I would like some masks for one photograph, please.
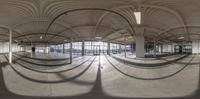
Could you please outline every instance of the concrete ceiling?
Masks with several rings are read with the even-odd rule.
[[[127,37],[126,43],[133,43],[136,35],[144,35],[146,40],[147,41],[168,42],[180,42],[184,41],[188,42],[194,40],[200,40],[200,0],[0,0],[0,37],[1,41],[8,41],[8,28],[11,28],[13,31],[13,39],[16,41],[33,42],[44,42],[57,43],[62,42],[66,39],[69,39],[72,35],[74,41],[91,40],[95,40],[95,37],[102,37],[102,41],[120,42],[124,42],[123,37]],[[142,25],[137,25],[133,12],[135,11],[142,11]],[[94,10],[77,10],[64,14],[57,18],[57,16],[64,12],[71,10],[78,9],[83,9],[90,8]],[[55,20],[49,28],[48,27],[54,19]],[[95,10],[96,9],[106,9],[104,10]],[[43,39],[40,39],[40,36],[43,36]],[[179,39],[180,37],[184,37],[184,39]],[[114,13],[108,11],[113,11],[117,13]]]

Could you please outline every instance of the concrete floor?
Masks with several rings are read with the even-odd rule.
[[[50,99],[48,98],[57,99],[122,99],[133,99],[148,98],[157,99],[155,98],[164,99],[195,99],[193,98],[200,99],[199,93],[200,67],[200,56],[195,55],[191,55],[170,64],[165,65],[153,68],[145,68],[133,65],[123,64],[125,63],[120,62],[109,56],[87,56],[83,57],[75,58],[72,64],[67,64],[67,65],[49,69],[41,69],[36,67],[30,66],[25,67],[15,62],[12,64],[7,64],[7,60],[5,56],[1,54],[0,59],[0,99]]]
[[[15,53],[15,54],[23,56],[31,57],[31,58],[46,59],[65,59],[70,57],[68,53],[64,53],[52,52],[48,54],[42,53],[36,53],[22,52],[19,52]],[[73,54],[73,58],[74,57],[80,56],[80,55]]]
[[[182,54],[184,55],[179,54],[173,55],[172,55],[164,57],[154,58],[132,58],[136,56],[132,54],[128,54],[125,58],[123,54],[114,54],[110,56],[112,56],[112,57],[118,60],[121,60],[123,62],[125,61],[127,63],[129,62],[130,64],[134,64],[138,66],[154,67],[157,66],[172,63],[170,62],[174,62],[183,58],[187,56],[187,55]]]

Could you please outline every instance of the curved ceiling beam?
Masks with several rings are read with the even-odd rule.
[[[11,27],[4,25],[0,24],[0,28],[1,28],[5,29],[9,31],[10,28],[13,32],[20,34],[24,34],[22,33],[21,33],[16,30],[11,28]],[[26,37],[24,38],[31,42],[31,40]]]
[[[154,8],[166,11],[176,16],[183,26],[186,34],[188,34],[188,39],[190,40],[189,32],[187,28],[186,29],[186,25],[184,17],[182,16],[177,12],[169,8],[161,6],[154,5],[150,5],[144,4],[140,6],[143,7],[147,7]]]
[[[39,22],[50,22],[47,20],[33,20],[26,22],[27,21],[23,22],[22,22],[18,24],[16,24],[13,28],[15,29],[22,26],[30,23]],[[79,37],[79,36],[76,30],[73,29],[70,25],[65,22],[63,24],[59,22],[56,22],[54,23],[62,26],[65,28],[69,29],[76,34],[77,37]],[[48,23],[47,24],[48,26]]]
[[[131,35],[132,37],[135,33],[135,31],[133,27],[127,18],[123,15],[115,11],[106,9],[98,8],[81,8],[77,9],[74,9],[66,11],[62,13],[55,17],[49,25],[46,32],[47,34],[51,26],[57,19],[63,15],[73,12],[80,11],[90,10],[99,11],[106,11],[112,13],[113,13],[120,16],[121,17],[128,23],[131,28],[132,32]]]
[[[94,33],[94,36],[96,32],[99,25],[102,21],[109,13],[110,12],[106,12],[104,13],[100,16],[100,17],[97,22],[93,33]],[[124,6],[119,6],[121,7],[115,7],[110,9],[113,10],[115,10],[113,11],[125,8]],[[135,6],[132,5],[131,8],[133,7],[135,10]],[[135,19],[134,22],[136,22]],[[124,14],[123,12],[122,14]]]
[[[183,26],[187,26],[186,25],[185,21],[183,17],[184,16],[182,16],[177,12],[169,8],[161,6],[153,5],[142,4],[141,7],[147,7],[154,8],[162,10],[169,12],[174,15],[176,16]],[[185,27],[185,31],[187,34],[188,31],[186,27]]]
[[[122,36],[117,36],[117,37],[107,40],[108,42],[122,38]],[[134,42],[134,40],[136,39],[132,38]],[[129,42],[127,41],[128,42],[123,42],[125,43]]]
[[[170,40],[169,39],[174,37],[174,35],[170,36],[172,35],[168,36],[166,36],[162,38],[161,38],[157,41],[162,41],[164,39]],[[180,36],[184,36],[186,34],[184,33],[180,33],[176,34],[176,35],[175,39],[176,38],[175,40],[179,39],[177,37]],[[190,36],[193,35],[195,35],[200,36],[200,34],[198,33],[191,33],[190,31]]]
[[[7,3],[11,5],[13,6],[11,7],[14,7],[23,11],[24,15],[29,16],[29,15],[34,18],[36,18],[37,14],[36,8],[37,9],[34,5],[32,5],[28,2],[22,1],[18,2],[8,1]]]
[[[140,7],[147,8],[153,8],[163,10],[168,12],[176,16],[179,21],[180,21],[183,26],[181,27],[184,27],[185,31],[186,34],[187,32],[189,38],[189,33],[187,28],[186,27],[185,21],[183,17],[177,12],[169,8],[161,6],[153,5],[142,4],[141,6],[140,4]],[[131,8],[134,6],[130,5],[126,5],[128,6],[124,6],[123,8]],[[122,7],[121,6],[121,8],[122,8]]]
[[[163,31],[156,36],[156,38],[158,38],[168,32],[171,31],[178,29],[185,28],[185,27],[188,28],[200,28],[200,25],[186,25],[184,26],[180,26],[167,29]]]
[[[21,36],[12,37],[15,39],[22,37],[35,35],[45,35],[45,33],[28,33],[30,34],[19,35]],[[60,35],[49,33],[46,35],[51,35],[59,37],[66,38],[64,37],[61,35]],[[68,37],[67,39],[69,39]]]
[[[177,12],[169,8],[160,6],[152,5],[147,5],[143,4],[139,6],[142,7],[147,8],[151,7],[149,8],[154,8],[166,11],[176,16],[179,21],[180,21],[184,28],[186,33],[189,33],[187,28],[186,27],[185,21],[183,17]],[[101,22],[105,16],[109,14],[108,12],[105,12],[99,19],[94,30],[94,34],[96,31],[98,26]],[[131,5],[126,5],[128,6],[123,6],[114,8],[112,8],[117,10],[118,9],[131,8],[136,9],[136,7]],[[162,32],[161,30],[160,32]]]
[[[80,25],[72,26],[72,29],[76,28],[85,27],[95,27],[97,25],[93,24],[88,24],[86,25]],[[117,30],[113,28],[108,26],[102,25],[100,25],[100,27],[109,29],[113,31]],[[66,29],[58,33],[55,33],[59,35],[60,35],[65,32],[71,29]],[[56,36],[54,36],[49,39],[46,41],[50,41],[56,38]]]

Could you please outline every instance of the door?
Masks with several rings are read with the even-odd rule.
[[[95,56],[98,55],[100,55],[100,46],[93,46],[93,52]]]

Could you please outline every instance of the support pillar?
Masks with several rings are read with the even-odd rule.
[[[156,58],[156,42],[154,40],[154,58]]]
[[[49,44],[46,44],[45,51],[46,54],[49,54],[50,50]]]
[[[200,55],[200,41],[198,40],[196,41],[192,41],[192,53],[195,54]]]
[[[73,40],[71,36],[70,41],[70,64],[72,64],[72,42]]]
[[[172,55],[174,52],[173,48],[174,50],[174,44],[172,42],[171,47],[171,51]]]
[[[85,54],[84,51],[85,53],[85,43],[86,42],[82,41],[82,56],[86,55]]]
[[[121,44],[119,46],[119,53],[120,55],[122,51]]]
[[[65,42],[63,42],[63,53],[65,53]]]
[[[9,63],[12,63],[12,31],[13,30],[9,29]]]
[[[126,44],[124,44],[125,48],[124,46],[124,56],[126,59],[127,54],[126,56]]]
[[[126,54],[126,36],[124,36],[124,40],[125,44],[124,47],[125,45],[124,51],[124,55],[125,59],[127,55]]]
[[[108,41],[107,53],[109,56],[110,54],[110,43]]]
[[[132,54],[134,54],[134,46],[135,46],[133,42],[132,47]]]
[[[144,43],[144,36],[136,36],[136,58],[144,58],[145,56]]]

